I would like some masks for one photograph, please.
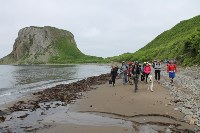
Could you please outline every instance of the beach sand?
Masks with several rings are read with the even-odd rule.
[[[172,97],[170,96],[169,91],[157,83],[154,83],[154,92],[147,91],[147,84],[143,82],[139,82],[139,89],[137,93],[134,93],[134,86],[128,84],[123,86],[121,79],[118,79],[114,88],[112,85],[106,84],[98,85],[94,87],[98,88],[84,93],[81,99],[77,99],[75,103],[70,105],[68,112],[77,112],[77,117],[72,118],[68,117],[63,114],[62,118],[57,118],[63,113],[53,114],[55,119],[53,122],[49,119],[44,120],[45,123],[52,123],[53,126],[47,129],[43,129],[38,131],[40,133],[84,133],[103,133],[101,132],[108,133],[112,132],[119,133],[127,133],[140,132],[142,133],[171,131],[175,132],[177,131],[182,132],[193,131],[199,127],[187,124],[183,121],[184,116],[181,112],[173,110],[176,107],[171,104]],[[86,114],[85,117],[81,118],[78,117],[81,113]],[[89,114],[93,114],[94,118],[88,119],[92,116],[86,116]],[[111,122],[106,124],[106,119]],[[120,121],[118,122],[112,121],[112,119]],[[66,121],[65,123],[65,119],[73,119]],[[97,116],[104,116],[101,118],[95,116]],[[96,123],[96,121],[100,121]]]

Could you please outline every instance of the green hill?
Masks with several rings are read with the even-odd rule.
[[[160,60],[169,59],[175,59],[181,64],[185,66],[187,65],[200,64],[200,16],[197,16],[193,18],[188,20],[182,21],[169,30],[166,31],[159,35],[145,46],[134,53],[126,53],[119,56],[108,58],[106,59],[110,61],[135,60],[140,60],[144,61],[156,59],[162,59]]]

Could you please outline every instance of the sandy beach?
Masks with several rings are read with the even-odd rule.
[[[94,89],[81,93],[81,97],[75,101],[67,105],[55,103],[47,101],[43,102],[43,106],[40,102],[40,108],[35,111],[37,115],[41,118],[35,121],[39,123],[40,127],[34,126],[31,127],[26,125],[24,129],[31,129],[29,130],[24,130],[24,132],[52,133],[81,133],[85,132],[90,133],[102,133],[100,132],[108,133],[112,132],[119,133],[138,133],[175,132],[194,132],[200,129],[198,126],[191,124],[186,123],[184,120],[184,114],[174,109],[176,108],[173,104],[174,98],[170,96],[170,91],[154,81],[154,92],[148,91],[147,88],[147,83],[139,81],[139,89],[137,93],[134,92],[134,86],[129,84],[123,85],[121,79],[118,79],[115,86],[109,85],[108,82],[99,85],[91,86],[96,89]],[[28,117],[31,119],[36,116],[30,114]],[[43,107],[47,108],[47,104],[50,109],[46,110],[41,108]],[[41,110],[45,110],[42,114]]]
[[[186,132],[190,130],[193,131],[199,127],[191,125],[184,122],[183,117],[185,116],[180,112],[174,110],[174,106],[170,105],[171,98],[168,91],[160,85],[156,83],[154,86],[154,92],[147,91],[147,87],[146,83],[140,82],[139,87],[139,91],[135,94],[133,90],[133,86],[129,85],[122,85],[122,80],[117,80],[117,83],[115,87],[110,86],[112,85],[106,84],[97,86],[97,89],[88,92],[84,94],[83,98],[76,101],[76,103],[71,105],[68,112],[75,112],[90,113],[106,117],[117,119],[121,119],[127,121],[131,121],[134,125],[131,127],[121,127],[109,126],[109,124],[106,126],[102,124],[102,125],[79,124],[78,122],[73,124],[59,124],[59,119],[55,127],[45,130],[41,131],[41,133],[48,132],[50,133],[59,132],[63,133],[68,132],[77,132],[75,133],[84,132],[117,132],[121,133],[126,132],[126,133],[131,132],[150,132],[167,131],[168,127],[178,125],[174,130],[184,132]]]

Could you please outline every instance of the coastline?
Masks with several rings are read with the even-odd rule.
[[[185,122],[184,117],[185,115],[179,111],[175,110],[176,106],[173,104],[174,98],[170,96],[171,90],[165,88],[159,84],[155,83],[154,86],[155,87],[154,92],[147,91],[147,84],[140,82],[139,85],[139,93],[133,93],[133,86],[129,85],[122,86],[121,79],[118,79],[115,87],[110,86],[107,82],[109,78],[109,74],[103,76],[101,75],[88,78],[86,82],[83,80],[67,85],[59,85],[55,87],[34,93],[34,95],[26,100],[22,99],[14,104],[13,112],[21,111],[22,113],[17,116],[7,117],[5,121],[12,121],[12,119],[19,119],[22,121],[26,122],[26,118],[31,118],[32,112],[38,112],[42,119],[35,122],[42,123],[42,127],[33,126],[31,127],[25,124],[21,126],[25,133],[32,131],[41,133],[46,132],[79,132],[83,131],[88,132],[129,132],[155,131],[177,131],[188,132],[186,131],[194,132],[200,129],[200,128],[193,124],[189,124]],[[96,121],[84,119],[90,117],[98,118],[96,125],[91,125],[85,121],[89,121],[93,124]],[[61,90],[65,87],[72,88],[76,87],[71,93],[66,93]],[[102,125],[102,121],[98,121],[101,117],[106,118],[103,122],[112,121],[106,125]],[[70,121],[71,116],[74,119],[78,119],[78,122]],[[73,117],[77,115],[83,116],[83,119]],[[52,94],[52,89],[56,96],[49,95],[47,94]],[[53,109],[54,109],[53,114],[47,111]],[[128,124],[123,123],[131,123],[132,127]],[[6,131],[5,124],[4,127],[4,131]],[[14,103],[10,104],[5,104],[8,106]],[[32,97],[37,97],[36,100]],[[57,107],[60,110],[56,110]],[[122,120],[117,122],[116,120]],[[0,126],[3,126],[2,122]],[[121,123],[119,125],[115,123]],[[61,97],[67,95],[66,97]],[[41,105],[41,103],[46,105]]]

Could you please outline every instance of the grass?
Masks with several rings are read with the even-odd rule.
[[[100,57],[90,56],[84,54],[77,48],[75,43],[73,43],[72,38],[69,36],[65,36],[67,37],[63,37],[57,40],[53,46],[57,51],[56,56],[54,56],[50,57],[49,62],[50,63],[62,64],[71,63],[96,63],[103,62],[103,58]]]
[[[182,21],[169,30],[166,31],[159,35],[145,46],[134,53],[126,53],[119,56],[108,58],[105,60],[112,61],[120,61],[120,62],[124,60],[135,60],[148,61],[156,59],[161,59],[161,60],[174,58],[174,59],[178,60],[179,64],[180,64],[184,66],[190,66],[196,64],[200,64],[199,59],[200,61],[200,16],[197,16],[193,18],[188,20]]]

